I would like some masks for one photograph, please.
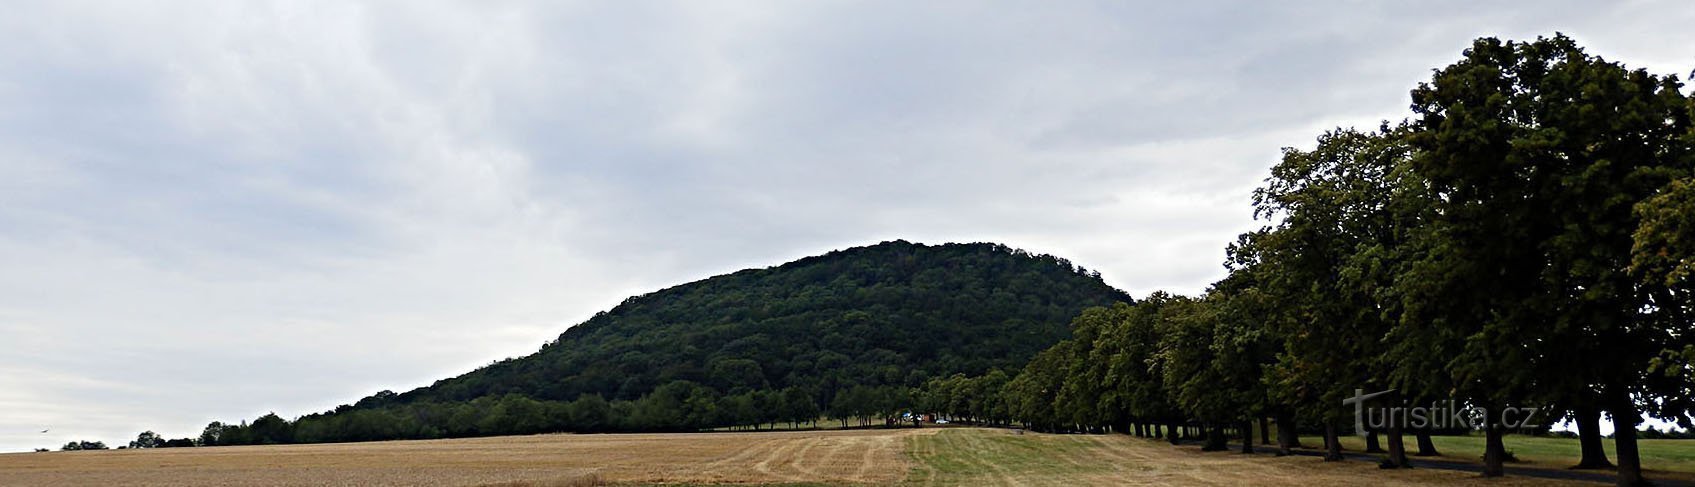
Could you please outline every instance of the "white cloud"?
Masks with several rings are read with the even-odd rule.
[[[1193,292],[1220,276],[1224,245],[1252,225],[1246,199],[1282,146],[1305,145],[1326,128],[1403,117],[1407,90],[1480,35],[1531,36],[1564,30],[1607,57],[1668,74],[1695,68],[1694,12],[1667,1],[1587,5],[1400,6],[1356,1],[1292,6],[1092,3],[981,6],[967,3],[496,3],[63,3],[10,5],[0,24],[0,229],[0,410],[0,451],[87,439],[122,442],[143,429],[189,437],[208,421],[319,411],[383,388],[405,389],[528,350],[625,296],[716,274],[879,240],[996,241],[1070,258],[1139,295],[1159,288]]]

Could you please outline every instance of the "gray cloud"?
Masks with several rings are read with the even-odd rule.
[[[208,421],[320,411],[380,389],[405,389],[533,349],[568,326],[630,295],[720,273],[879,240],[995,241],[1072,258],[1138,295],[1160,288],[1192,293],[1220,276],[1224,244],[1252,226],[1246,199],[1282,146],[1306,145],[1323,129],[1405,116],[1406,91],[1482,34],[1522,38],[1565,30],[1603,56],[1669,74],[1695,68],[1695,11],[1665,1],[1585,5],[1451,3],[1413,7],[1369,2],[1245,6],[1222,3],[1012,5],[957,2],[780,3],[164,3],[93,2],[8,5],[0,31],[0,269],[0,450],[20,450],[84,438],[123,442],[144,428],[189,437]]]

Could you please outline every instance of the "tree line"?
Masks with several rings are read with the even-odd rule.
[[[202,446],[200,442],[192,438],[167,439],[152,431],[144,431],[138,435],[136,440],[131,441],[126,445],[120,445],[117,449],[172,448]],[[103,442],[82,440],[83,441],[71,441],[60,447],[60,451],[106,450],[110,448]],[[35,452],[46,452],[50,450],[43,448],[36,448]]]
[[[1549,423],[1567,418],[1577,424],[1584,468],[1610,467],[1598,423],[1603,414],[1613,421],[1619,483],[1642,483],[1636,428],[1645,415],[1691,427],[1695,333],[1691,318],[1695,268],[1695,108],[1676,76],[1659,76],[1590,55],[1567,36],[1524,42],[1479,39],[1455,62],[1412,91],[1412,117],[1368,131],[1339,129],[1324,133],[1311,150],[1287,149],[1252,199],[1256,219],[1265,223],[1228,246],[1227,276],[1196,297],[1157,293],[1137,303],[1088,310],[1072,323],[1072,338],[1042,352],[1012,379],[984,376],[976,380],[1000,386],[1000,404],[971,412],[1042,429],[1174,434],[1199,426],[1210,450],[1224,449],[1226,429],[1241,435],[1244,449],[1252,449],[1253,422],[1274,418],[1279,449],[1295,447],[1301,427],[1323,431],[1328,459],[1341,459],[1337,436],[1353,424],[1354,408],[1343,403],[1359,392],[1394,391],[1368,410],[1449,401],[1482,414],[1486,476],[1502,475],[1507,415],[1535,406]],[[1386,467],[1407,466],[1404,416],[1367,438],[1387,437]],[[1428,428],[1414,431],[1419,453],[1434,454]]]
[[[817,422],[825,417],[841,421],[841,427],[887,425],[913,410],[913,388],[893,386],[856,386],[836,395],[830,403],[821,405],[813,392],[798,388],[744,391],[728,394],[689,381],[674,381],[637,400],[607,400],[598,395],[584,395],[573,401],[536,400],[520,394],[478,398],[467,402],[416,402],[377,408],[352,408],[304,416],[292,422],[270,413],[250,423],[228,424],[216,422],[209,424],[198,440],[202,445],[239,445],[335,442],[487,436],[560,432],[679,432],[718,429],[761,429],[818,427]]]

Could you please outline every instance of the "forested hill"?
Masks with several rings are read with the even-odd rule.
[[[636,296],[571,328],[530,356],[504,360],[464,375],[401,394],[385,391],[335,410],[290,421],[271,414],[241,425],[212,423],[202,435],[202,444],[232,444],[351,441],[573,431],[685,430],[786,421],[811,421],[821,416],[867,420],[914,408],[918,390],[940,378],[1017,371],[1038,352],[1070,336],[1068,323],[1085,308],[1131,301],[1126,294],[1105,284],[1100,277],[1065,260],[986,243],[931,245],[896,241],[837,251],[770,268],[745,270]]]
[[[739,271],[635,297],[570,329],[533,355],[505,361],[395,397],[396,401],[453,400],[517,393],[537,399],[570,400],[587,393],[610,399],[637,399],[661,385],[682,379],[724,392],[801,387],[826,395],[855,384],[920,386],[928,377],[1022,366],[1034,354],[1068,336],[1067,324],[1081,309],[1130,299],[1097,276],[1058,257],[1031,254],[996,244],[949,244],[933,246],[896,241],[836,251],[771,268]]]

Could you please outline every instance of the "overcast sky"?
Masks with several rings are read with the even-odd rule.
[[[922,242],[992,241],[1073,259],[1138,297],[1158,288],[1193,293],[1222,275],[1223,246],[1252,226],[1248,196],[1285,146],[1308,146],[1323,129],[1406,117],[1409,89],[1482,35],[1521,38],[1566,31],[1599,56],[1685,77],[1695,65],[1695,11],[1686,0],[1632,2],[1402,5],[1398,2],[1242,5],[1197,1],[1137,5],[1125,2],[774,2],[463,2],[7,2],[0,28],[0,452],[56,446],[77,438],[123,444],[144,428],[172,437],[195,436],[208,421],[318,412],[383,389],[405,390],[537,348],[562,330],[632,295],[747,267],[772,265],[833,249],[899,238]]]

